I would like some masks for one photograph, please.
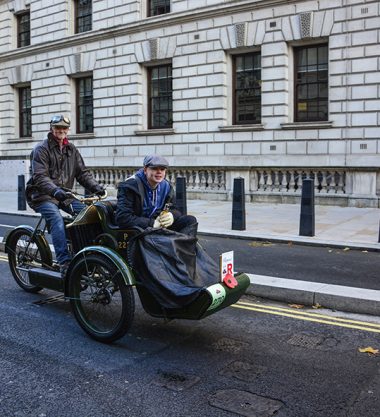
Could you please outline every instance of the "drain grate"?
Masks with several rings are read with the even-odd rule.
[[[230,364],[219,372],[219,374],[224,376],[229,377],[235,378],[246,382],[250,382],[252,381],[266,371],[268,369],[265,367],[260,365],[256,365],[252,363],[239,361],[235,361]]]
[[[221,338],[223,339],[220,339],[216,342],[212,344],[212,348],[213,347],[218,350],[231,353],[236,353],[240,351],[249,345],[247,342],[245,342],[233,339],[225,338]]]
[[[288,341],[289,344],[293,345],[312,349],[323,343],[323,337],[318,335],[314,335],[304,334],[300,333],[302,334],[296,334],[291,337]]]
[[[292,345],[297,346],[303,347],[311,349],[326,350],[336,348],[340,342],[332,336],[325,336],[301,333],[299,334],[295,334],[286,342]]]
[[[39,305],[37,306],[48,304],[52,304],[57,302],[64,301],[64,296],[63,294],[61,295],[54,296],[33,302],[31,303],[34,305]]]
[[[200,377],[192,375],[183,374],[179,372],[174,371],[170,372],[159,370],[157,373],[159,377],[151,382],[156,385],[175,391],[182,391],[191,387],[200,381]]]
[[[209,403],[211,406],[247,417],[270,417],[277,413],[280,408],[284,405],[281,401],[255,394],[250,392],[233,389],[229,390],[222,390],[218,391],[209,398]]]

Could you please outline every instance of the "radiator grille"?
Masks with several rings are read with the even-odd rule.
[[[71,241],[73,252],[76,253],[85,247],[95,244],[96,237],[103,232],[99,224],[91,224],[89,225],[78,225],[71,227],[67,229],[67,234],[70,241]]]

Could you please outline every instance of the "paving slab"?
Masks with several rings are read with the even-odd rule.
[[[326,206],[315,206],[315,237],[299,236],[300,205],[290,204],[262,204],[246,203],[246,230],[231,230],[232,220],[232,202],[221,202],[197,200],[189,200],[188,205],[188,213],[197,216],[199,223],[199,231],[205,233],[246,238],[253,238],[282,241],[289,241],[314,245],[339,246],[361,248],[367,248],[373,250],[380,250],[379,237],[379,231],[380,209],[374,208],[361,208]]]

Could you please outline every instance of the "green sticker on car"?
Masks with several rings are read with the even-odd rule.
[[[213,285],[208,287],[207,290],[210,294],[212,297],[212,301],[208,309],[206,310],[212,310],[218,307],[222,304],[226,297],[226,291],[224,287],[220,284],[215,284]]]

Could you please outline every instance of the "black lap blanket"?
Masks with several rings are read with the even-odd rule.
[[[136,273],[137,282],[146,287],[163,308],[180,308],[188,304],[195,299],[203,288],[219,282],[219,273],[217,264],[213,261],[197,242],[197,238],[190,234],[179,233],[165,229],[157,229],[149,228],[134,237],[128,242],[128,261]]]

